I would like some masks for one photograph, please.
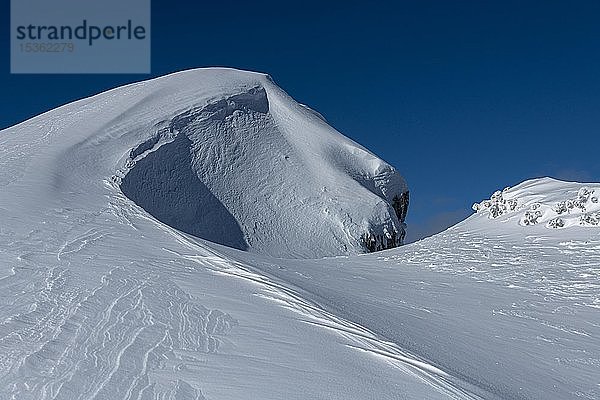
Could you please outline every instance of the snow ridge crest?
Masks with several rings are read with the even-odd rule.
[[[408,193],[405,182],[394,168],[333,129],[320,117],[297,103],[267,79],[261,85],[252,85],[236,93],[199,101],[171,117],[162,119],[152,127],[152,132],[131,149],[113,179],[127,197],[160,221],[189,234],[230,247],[279,257],[308,258],[382,250],[401,245],[405,236]]]

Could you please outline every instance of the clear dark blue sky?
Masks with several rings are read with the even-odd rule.
[[[408,223],[412,236],[434,232],[470,213],[470,205],[498,189],[532,177],[547,176],[576,180],[600,181],[600,1],[425,1],[390,1],[388,5],[365,2],[272,2],[250,1],[208,2],[180,2],[152,0],[152,77],[192,67],[223,66],[267,72],[292,96],[322,113],[334,127],[378,154],[399,169],[406,178],[412,192]],[[9,75],[9,12],[7,0],[1,13],[4,51],[0,77],[0,127],[6,127],[57,106],[126,83],[151,77],[147,75]]]

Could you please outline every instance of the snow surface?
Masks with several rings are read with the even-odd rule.
[[[0,132],[0,399],[600,399],[600,230],[592,224],[580,224],[582,215],[596,211],[592,197],[600,192],[599,184],[576,184],[547,179],[527,181],[492,199],[498,204],[516,203],[491,220],[489,206],[449,230],[420,242],[377,253],[354,255],[363,250],[361,234],[403,228],[390,204],[396,194],[406,191],[406,184],[392,167],[329,127],[320,115],[292,100],[263,75],[224,69],[188,71],[119,88],[67,105]],[[536,224],[524,224],[526,212],[543,211]],[[587,198],[559,214],[558,202]],[[552,228],[549,221],[559,216],[567,221],[562,228]]]

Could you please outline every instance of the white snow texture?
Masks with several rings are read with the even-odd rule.
[[[600,184],[580,184],[541,178],[525,182],[474,206],[478,212],[445,232],[401,248],[408,197],[407,184],[393,167],[331,128],[320,114],[294,101],[263,74],[214,68],[186,71],[116,89],[65,105],[0,132],[0,400],[19,399],[93,400],[310,399],[600,399],[600,232],[598,225]],[[386,251],[357,255],[386,247]]]

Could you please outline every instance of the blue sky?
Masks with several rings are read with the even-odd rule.
[[[10,75],[8,54],[9,26],[8,1],[2,14],[4,56],[0,73],[0,128],[9,126],[54,107],[122,84],[183,69],[207,66],[226,66],[269,73],[288,93],[322,113],[334,127],[378,154],[400,170],[410,185],[409,238],[432,233],[470,214],[470,205],[496,190],[532,177],[549,176],[571,180],[600,181],[600,23],[600,1],[400,1],[376,4],[361,2],[298,2],[293,5],[282,2],[193,2],[177,3],[152,0],[152,75]]]

